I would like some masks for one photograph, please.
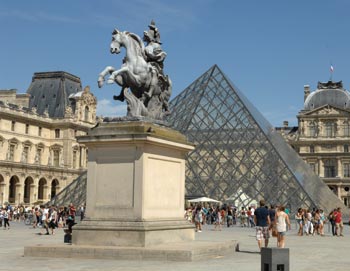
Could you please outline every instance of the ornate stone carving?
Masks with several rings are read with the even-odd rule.
[[[67,105],[65,109],[65,113],[64,116],[67,117],[71,117],[73,115],[73,111],[71,107],[72,106]]]
[[[320,89],[343,89],[343,85],[342,81],[337,82],[329,81],[327,82],[318,82],[317,88]]]
[[[84,89],[82,96],[83,103],[87,105],[96,105],[97,103],[96,97],[93,96],[90,91],[90,86],[86,86]]]

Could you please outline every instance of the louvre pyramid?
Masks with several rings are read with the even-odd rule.
[[[240,206],[247,206],[261,199],[265,199],[269,204],[282,204],[287,206],[295,212],[299,207],[311,208],[316,207],[322,208],[327,211],[339,206],[344,206],[342,203],[324,183],[295,152],[275,130],[274,128],[249,101],[236,86],[234,86],[218,67],[214,65],[170,102],[172,114],[168,120],[172,127],[186,135],[196,146],[195,150],[189,153],[187,158],[186,181],[186,197],[196,197],[204,196],[224,201],[230,200]]]
[[[86,202],[86,194],[87,176],[87,172],[85,172],[82,174],[76,179],[67,186],[48,202],[47,205],[63,206],[67,206],[71,203],[73,203],[73,205],[77,207],[85,204]]]

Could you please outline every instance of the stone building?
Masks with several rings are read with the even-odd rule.
[[[0,90],[0,203],[23,204],[31,204],[39,202],[46,202],[83,173],[86,169],[87,150],[85,146],[77,142],[76,136],[85,135],[89,129],[96,124],[96,99],[88,87],[82,88],[80,78],[66,72],[51,72],[35,73],[26,94],[18,94],[16,90]]]
[[[309,164],[312,169],[344,203],[346,206],[350,206],[350,155],[349,151],[350,139],[350,94],[343,86],[342,82],[334,82],[330,81],[326,83],[319,82],[315,91],[311,92],[308,85],[304,85],[304,108],[297,114],[298,123],[298,127],[289,127],[286,121],[283,127],[277,128],[289,143],[299,154],[305,162]]]

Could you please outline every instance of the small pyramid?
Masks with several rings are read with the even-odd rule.
[[[250,102],[237,87],[232,84],[216,64],[171,101],[171,112],[168,121],[172,127],[186,135],[197,147],[188,154],[185,186],[187,197],[197,197],[204,196],[223,201],[231,201],[238,207],[247,207],[264,198],[268,204],[283,204],[294,212],[300,207],[307,208],[317,207],[329,211],[338,206],[346,208],[343,204],[328,187],[309,167],[285,141],[274,128]]]

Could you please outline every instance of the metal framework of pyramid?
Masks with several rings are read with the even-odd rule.
[[[326,213],[336,207],[346,208],[343,204],[328,187],[309,167],[275,130],[274,128],[249,101],[236,86],[232,84],[216,65],[214,65],[171,101],[171,114],[168,121],[172,127],[186,135],[191,142],[195,143],[196,148],[188,154],[186,164],[186,196],[191,198],[204,196],[223,201],[231,201],[238,207],[251,205],[262,199],[271,204],[282,204],[288,206],[293,213],[300,207],[309,208],[318,207],[324,209]],[[58,194],[49,204],[65,206],[72,202],[76,207],[86,202],[86,190],[87,174],[84,173]]]
[[[87,172],[85,172],[82,174],[76,179],[67,186],[48,202],[47,205],[62,206],[67,206],[71,203],[73,203],[73,205],[77,207],[85,204],[86,202],[86,195],[87,187],[86,189],[87,181]]]
[[[204,196],[223,201],[231,201],[240,206],[248,206],[263,198],[269,204],[282,204],[287,206],[295,212],[299,207],[311,208],[316,207],[322,208],[327,211],[343,204],[324,183],[295,152],[275,130],[274,128],[248,100],[237,87],[233,85],[218,67],[214,65],[171,101],[171,114],[168,121],[172,127],[186,135],[189,141],[195,144],[196,148],[188,154],[186,168],[186,197],[197,197]]]

